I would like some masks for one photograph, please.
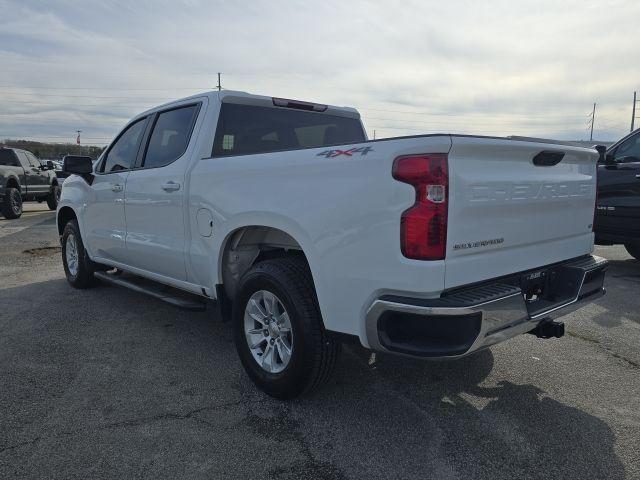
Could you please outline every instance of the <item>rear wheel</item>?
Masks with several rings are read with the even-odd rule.
[[[19,189],[10,187],[5,189],[5,195],[1,206],[1,210],[4,217],[8,219],[15,219],[19,218],[22,214],[22,199]]]
[[[629,254],[635,258],[636,260],[640,260],[640,245],[627,245],[629,244],[625,245],[625,248]]]
[[[93,274],[95,270],[95,265],[88,257],[84,248],[78,225],[76,220],[71,220],[65,226],[62,238],[62,256],[63,264],[67,280],[72,286],[79,289],[83,289],[91,287],[94,283],[94,279]]]
[[[52,186],[52,188],[47,198],[47,205],[50,210],[56,210],[60,197],[61,191],[61,187],[57,184]]]
[[[241,280],[233,307],[233,325],[236,347],[244,369],[255,384],[267,394],[280,399],[291,399],[315,389],[327,380],[334,368],[341,345],[326,337],[317,303],[312,279],[306,261],[296,258],[280,258],[261,262],[250,269]]]

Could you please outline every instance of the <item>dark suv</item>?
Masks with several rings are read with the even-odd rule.
[[[20,217],[22,213],[22,201],[35,200],[40,202],[45,201],[51,210],[56,210],[60,193],[60,183],[54,171],[54,166],[51,161],[42,162],[30,152],[20,149],[0,147],[0,210],[3,216],[8,219],[14,219]]]
[[[620,140],[606,150],[606,154],[600,158],[598,170],[598,197],[594,228],[597,245],[623,244],[629,253],[635,258],[640,260],[640,128]]]

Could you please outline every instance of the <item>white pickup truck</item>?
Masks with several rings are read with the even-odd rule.
[[[565,327],[554,318],[602,295],[606,261],[592,255],[597,153],[588,149],[501,138],[441,134],[368,140],[357,110],[230,91],[203,93],[155,108],[133,118],[94,164],[89,157],[66,157],[63,168],[72,175],[64,182],[57,215],[65,273],[72,287],[87,288],[96,278],[140,290],[190,309],[214,299],[224,319],[230,319],[240,360],[249,376],[262,390],[278,398],[292,398],[319,385],[330,375],[342,342],[353,340],[372,350],[425,358],[458,358],[528,331],[542,338],[561,337]]]

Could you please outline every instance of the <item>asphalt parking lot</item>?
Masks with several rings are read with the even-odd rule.
[[[229,326],[216,319],[211,311],[187,312],[139,294],[105,284],[88,291],[73,290],[64,279],[53,214],[40,205],[28,205],[22,219],[0,222],[0,478],[226,478],[353,479],[357,478],[512,479],[607,479],[640,478],[640,264],[618,247],[599,248],[597,253],[611,260],[606,297],[566,318],[568,336],[546,341],[525,335],[461,361],[422,363],[379,354],[374,362],[363,348],[345,347],[334,380],[315,395],[287,403],[276,402],[255,389],[242,370],[234,349]]]

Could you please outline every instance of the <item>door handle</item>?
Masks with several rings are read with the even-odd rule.
[[[636,174],[635,177],[638,179],[640,179],[640,174]]]
[[[180,184],[176,182],[170,181],[162,185],[162,189],[168,192],[172,191],[176,191],[180,189]]]
[[[111,184],[111,190],[114,192],[122,192],[123,188],[124,187],[120,184]]]

